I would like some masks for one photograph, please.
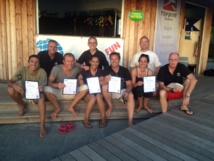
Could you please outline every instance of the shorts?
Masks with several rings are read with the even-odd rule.
[[[75,94],[73,95],[65,95],[61,93],[63,93],[63,89],[53,88],[49,86],[45,86],[44,92],[48,92],[55,95],[58,101],[59,100],[73,100],[75,96]],[[77,90],[77,93],[82,91],[88,89],[87,85],[85,84],[80,86],[79,86]]]
[[[173,93],[168,91],[167,94],[168,95],[167,100],[168,101],[175,99],[178,99],[183,98],[183,92],[175,92]]]
[[[126,89],[122,89],[121,92],[121,93],[112,93],[112,99],[119,99],[122,95],[123,92],[124,93]]]

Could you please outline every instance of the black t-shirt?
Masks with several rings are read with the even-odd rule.
[[[90,70],[85,70],[87,71],[83,70],[79,73],[83,76],[83,80],[85,84],[87,84],[87,80],[85,79],[93,77],[99,77],[103,76],[103,71],[100,69],[98,69],[96,74],[94,75],[92,75]]]
[[[95,54],[93,54],[99,58],[99,63],[100,61],[98,68],[102,69],[103,66],[104,68],[108,66],[109,64],[104,54],[105,53],[100,52],[102,51],[96,50]],[[93,55],[90,53],[90,50],[86,50],[88,51],[83,52],[81,56],[79,58],[77,62],[81,64],[85,63],[85,65],[90,66],[89,60],[90,60]]]
[[[109,75],[119,77],[121,78],[121,89],[127,88],[126,87],[126,81],[130,81],[129,80],[131,81],[131,75],[128,69],[124,67],[120,66],[119,67],[119,71],[116,73],[114,72],[111,66],[109,66],[105,68],[104,72],[104,76],[105,76]]]
[[[165,87],[166,86],[171,83],[174,82],[174,83],[178,83],[183,84],[183,77],[187,77],[187,74],[188,76],[191,72],[188,69],[184,64],[178,63],[176,68],[173,74],[173,76],[169,71],[169,67],[168,69],[169,64],[167,64],[161,67],[158,74],[158,81],[163,82],[164,82]]]
[[[48,54],[48,51],[42,51],[38,53],[38,54],[40,61],[40,67],[44,69],[46,71],[48,78],[50,74],[53,67],[53,66],[58,65],[63,63],[63,58],[62,54],[61,54],[57,52],[55,54],[54,60],[53,58],[52,61]]]

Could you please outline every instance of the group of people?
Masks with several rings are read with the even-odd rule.
[[[36,55],[31,55],[28,60],[28,66],[20,68],[8,82],[8,92],[12,99],[17,102],[19,109],[18,115],[23,116],[25,109],[25,88],[24,83],[26,80],[37,81],[39,85],[40,98],[30,101],[38,105],[40,116],[40,137],[46,136],[47,132],[45,126],[45,110],[46,112],[45,99],[49,100],[53,105],[55,109],[51,114],[52,119],[55,119],[61,110],[60,100],[67,100],[71,101],[68,107],[68,111],[72,113],[74,116],[78,116],[78,112],[75,110],[75,106],[82,98],[87,102],[83,124],[87,128],[92,128],[89,119],[93,106],[97,103],[101,118],[99,126],[101,128],[106,126],[106,117],[111,115],[113,108],[112,99],[122,99],[126,105],[128,113],[128,126],[133,125],[133,120],[134,112],[139,112],[142,108],[151,113],[154,111],[148,106],[149,99],[153,96],[160,95],[160,102],[162,113],[167,112],[167,101],[173,99],[184,98],[180,109],[189,115],[193,115],[193,113],[188,107],[190,96],[197,82],[196,78],[189,72],[188,68],[179,62],[179,57],[178,53],[171,53],[169,56],[169,63],[161,67],[158,57],[155,53],[149,50],[149,39],[144,35],[140,40],[141,51],[134,55],[130,65],[130,71],[126,68],[120,65],[120,54],[116,52],[112,52],[109,56],[110,62],[110,66],[104,54],[97,49],[98,40],[94,37],[90,37],[88,40],[89,49],[82,54],[77,61],[72,53],[66,53],[64,56],[57,52],[57,42],[53,40],[48,41],[48,51],[42,51]],[[63,90],[65,86],[64,79],[77,79],[78,85],[77,91],[75,95],[71,94],[67,95],[63,94]],[[143,78],[147,76],[156,76],[159,83],[156,83],[156,92],[144,92],[144,85]],[[114,93],[108,92],[108,84],[111,79],[111,76],[120,77],[121,79],[121,93]],[[87,79],[93,77],[99,77],[101,92],[95,93],[90,93],[87,83]],[[184,88],[173,88],[167,86],[171,83],[179,83],[184,85]],[[137,98],[138,102],[137,108],[135,108],[135,98]],[[104,100],[107,105],[107,110],[105,106]],[[183,82],[183,77],[187,79]]]

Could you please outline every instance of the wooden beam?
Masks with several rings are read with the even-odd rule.
[[[12,77],[12,75],[16,72],[17,68],[17,54],[16,50],[17,52],[16,43],[16,26],[15,21],[16,23],[15,18],[15,1],[13,0],[9,0],[9,13],[10,11],[9,16],[10,16],[9,23],[10,40],[9,44],[8,45],[9,49],[10,47],[11,52],[10,55],[11,53],[11,58],[12,59],[8,60],[8,64],[12,64],[10,66],[11,68],[10,77]]]
[[[34,0],[28,0],[27,3],[27,20],[28,24],[26,25],[28,25],[27,29],[28,35],[28,42],[29,50],[28,54],[31,55],[31,54],[35,54],[35,24],[36,26],[35,21],[35,16],[36,18],[35,12],[36,14],[35,9],[35,5]]]
[[[29,53],[28,38],[28,23],[31,23],[27,21],[27,0],[21,0],[21,5],[22,11],[21,9],[22,13],[21,11],[22,22],[21,20],[22,26],[22,37],[21,37],[23,44],[22,42],[23,54],[23,65],[27,66],[27,62],[26,60],[28,59]]]
[[[22,57],[23,52],[23,48],[22,43],[23,43],[22,38],[22,19],[21,14],[22,10],[21,6],[21,2],[20,0],[16,0],[15,3],[15,7],[16,23],[16,45],[17,43],[16,47],[17,53],[16,51],[17,55],[17,65],[18,67],[23,66],[23,55]]]
[[[8,74],[7,69],[6,63],[7,57],[7,49],[6,45],[7,40],[6,31],[6,5],[5,0],[0,0],[0,60],[1,58],[0,63],[0,79],[4,79],[7,78],[7,72]]]
[[[210,7],[206,9],[204,24],[203,34],[202,39],[200,55],[198,71],[197,73],[199,74],[200,73],[204,73],[202,72],[206,69],[208,57],[209,49],[210,40],[212,27],[213,11],[214,10]]]

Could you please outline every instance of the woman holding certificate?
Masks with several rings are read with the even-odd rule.
[[[103,100],[103,97],[101,93],[101,89],[100,85],[102,85],[104,80],[104,78],[102,75],[102,70],[98,68],[99,64],[99,58],[96,56],[92,56],[89,62],[90,63],[90,67],[89,70],[84,70],[79,74],[78,79],[80,85],[87,84],[89,89],[89,93],[86,95],[85,100],[87,103],[83,125],[87,128],[92,128],[92,126],[89,121],[89,117],[92,109],[95,103],[97,102],[98,108],[100,112],[101,116],[101,120],[99,126],[101,128],[106,127],[105,108]]]
[[[139,111],[143,108],[150,113],[154,112],[153,111],[152,109],[148,107],[149,98],[151,97],[153,93],[151,92],[145,93],[144,90],[144,85],[143,78],[147,76],[152,76],[153,74],[153,73],[149,68],[148,70],[147,66],[149,62],[149,58],[148,55],[142,54],[141,55],[138,60],[139,64],[139,66],[135,68],[131,71],[132,78],[133,92],[137,98],[138,100],[138,108],[134,110],[136,111],[134,112],[141,112]]]

